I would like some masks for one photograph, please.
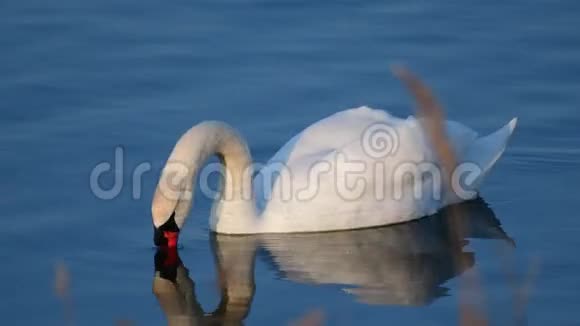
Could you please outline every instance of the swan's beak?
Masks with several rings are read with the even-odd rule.
[[[168,220],[162,225],[158,227],[154,227],[154,242],[156,246],[161,247],[176,248],[177,246],[179,234],[180,230],[175,221],[175,211]]]

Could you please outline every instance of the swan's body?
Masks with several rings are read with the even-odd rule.
[[[481,138],[476,132],[456,122],[445,121],[446,132],[458,164],[469,163],[467,168],[479,172],[469,185],[470,192],[459,195],[443,189],[441,178],[433,168],[439,161],[417,118],[400,119],[380,110],[363,107],[336,113],[311,125],[286,143],[259,172],[255,177],[251,168],[252,161],[246,144],[232,128],[221,122],[204,122],[188,130],[177,143],[162,174],[152,207],[155,227],[159,228],[173,216],[178,227],[182,226],[191,206],[192,182],[210,156],[218,154],[225,167],[226,177],[223,182],[222,197],[216,201],[210,221],[210,227],[214,232],[232,234],[313,232],[354,229],[405,222],[435,213],[445,206],[475,197],[478,186],[503,152],[516,124],[516,118],[498,131]],[[385,143],[373,139],[369,130],[385,131],[390,140]],[[422,173],[410,178],[411,171]],[[385,152],[379,151],[382,144]]]

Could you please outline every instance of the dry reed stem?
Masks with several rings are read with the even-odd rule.
[[[521,285],[516,289],[515,312],[515,325],[527,325],[526,314],[526,307],[530,297],[533,284],[539,273],[540,264],[538,260],[533,260],[529,266],[525,277]]]
[[[297,321],[293,322],[292,322],[288,325],[295,326],[318,326],[323,325],[324,319],[324,313],[320,310],[315,310],[310,312]]]
[[[445,130],[445,117],[443,109],[427,85],[403,66],[392,66],[391,71],[402,81],[417,103],[417,115],[421,124],[437,155],[443,171],[445,189],[451,190],[450,176],[457,165],[456,157]],[[460,325],[489,325],[488,320],[481,311],[482,292],[480,288],[475,268],[471,273],[466,273],[460,280],[459,300],[460,320]],[[456,206],[450,206],[447,212],[449,216],[449,241],[455,252],[460,253],[462,246],[461,240],[465,232],[461,217],[464,215],[462,209]],[[465,270],[470,264],[462,255],[454,255],[454,263],[457,271]]]
[[[74,310],[72,300],[70,294],[70,274],[68,268],[64,262],[59,262],[55,264],[54,270],[55,272],[54,285],[54,289],[55,295],[63,302],[65,320],[68,325],[74,325]]]
[[[500,252],[504,260],[503,265],[506,277],[511,285],[514,292],[514,325],[527,325],[526,312],[526,307],[530,298],[533,285],[539,273],[540,266],[540,262],[538,258],[534,258],[530,263],[522,281],[520,283],[517,279],[512,260],[508,260],[506,256],[506,251]]]

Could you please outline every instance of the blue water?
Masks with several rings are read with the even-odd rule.
[[[62,260],[70,270],[74,320],[80,325],[109,325],[122,318],[140,325],[165,324],[165,316],[151,289],[154,273],[150,201],[159,171],[177,137],[193,124],[206,119],[223,120],[235,126],[248,140],[255,160],[263,162],[290,137],[309,124],[339,110],[366,104],[405,117],[413,112],[410,97],[388,70],[388,64],[401,61],[422,75],[435,90],[450,117],[484,133],[495,129],[516,115],[520,120],[511,144],[482,189],[482,195],[516,245],[505,264],[501,240],[469,239],[469,250],[475,253],[474,267],[481,281],[487,310],[494,324],[509,324],[514,302],[513,285],[506,273],[506,265],[514,265],[515,278],[520,282],[537,261],[537,276],[533,278],[526,314],[530,325],[578,325],[580,262],[576,251],[580,244],[576,184],[580,179],[580,42],[576,27],[580,13],[578,1],[436,1],[249,1],[219,0],[190,2],[116,1],[5,1],[0,4],[0,208],[0,254],[3,280],[0,310],[3,325],[64,325],[64,306],[53,293],[54,264]],[[254,264],[255,289],[246,325],[275,325],[293,320],[316,308],[324,312],[328,324],[405,324],[442,325],[458,323],[458,276],[442,279],[432,286],[446,288],[445,293],[418,305],[370,304],[343,290],[349,285],[293,280],[274,263],[266,248],[261,248]],[[196,286],[196,293],[205,311],[212,311],[220,301],[212,240],[206,224],[211,202],[200,197],[183,234],[180,256]],[[112,200],[101,200],[91,192],[89,178],[92,169],[101,162],[114,162],[115,147],[124,148],[123,191]],[[153,170],[145,174],[139,200],[133,197],[131,170],[143,162],[151,162]],[[104,186],[113,186],[112,175],[104,178]],[[424,264],[427,275],[436,268]]]

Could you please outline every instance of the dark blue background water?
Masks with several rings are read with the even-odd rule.
[[[122,317],[141,325],[163,324],[164,317],[151,291],[153,250],[151,241],[150,200],[159,169],[179,134],[204,118],[229,121],[246,137],[256,160],[264,161],[291,136],[309,124],[336,111],[359,105],[371,105],[404,116],[412,113],[411,102],[402,86],[388,73],[388,63],[403,62],[422,75],[435,88],[450,117],[485,133],[517,116],[521,119],[512,143],[483,188],[483,195],[517,244],[514,258],[521,276],[532,258],[540,260],[540,272],[534,283],[528,311],[530,325],[577,324],[580,231],[577,184],[580,180],[580,41],[577,30],[580,8],[578,1],[395,1],[120,1],[27,1],[0,2],[0,197],[1,323],[63,325],[62,306],[52,293],[53,263],[63,259],[71,270],[75,316],[80,325],[107,325]],[[451,294],[424,307],[370,306],[357,302],[337,286],[312,286],[279,279],[274,271],[258,260],[256,267],[257,290],[247,324],[271,325],[293,319],[313,308],[323,308],[331,324],[410,324],[440,325],[457,322],[457,279],[447,282]],[[193,218],[184,232],[181,255],[198,285],[198,294],[209,311],[217,302],[214,265],[208,242],[207,218]],[[488,310],[498,324],[509,321],[513,293],[492,242],[474,240],[478,269],[483,280]],[[100,161],[112,162],[116,145],[125,148],[123,192],[112,201],[96,199],[89,187],[89,173]],[[141,162],[151,162],[155,170],[145,175],[141,200],[131,199],[131,170]],[[191,215],[198,217],[209,214],[209,200],[201,200]]]

